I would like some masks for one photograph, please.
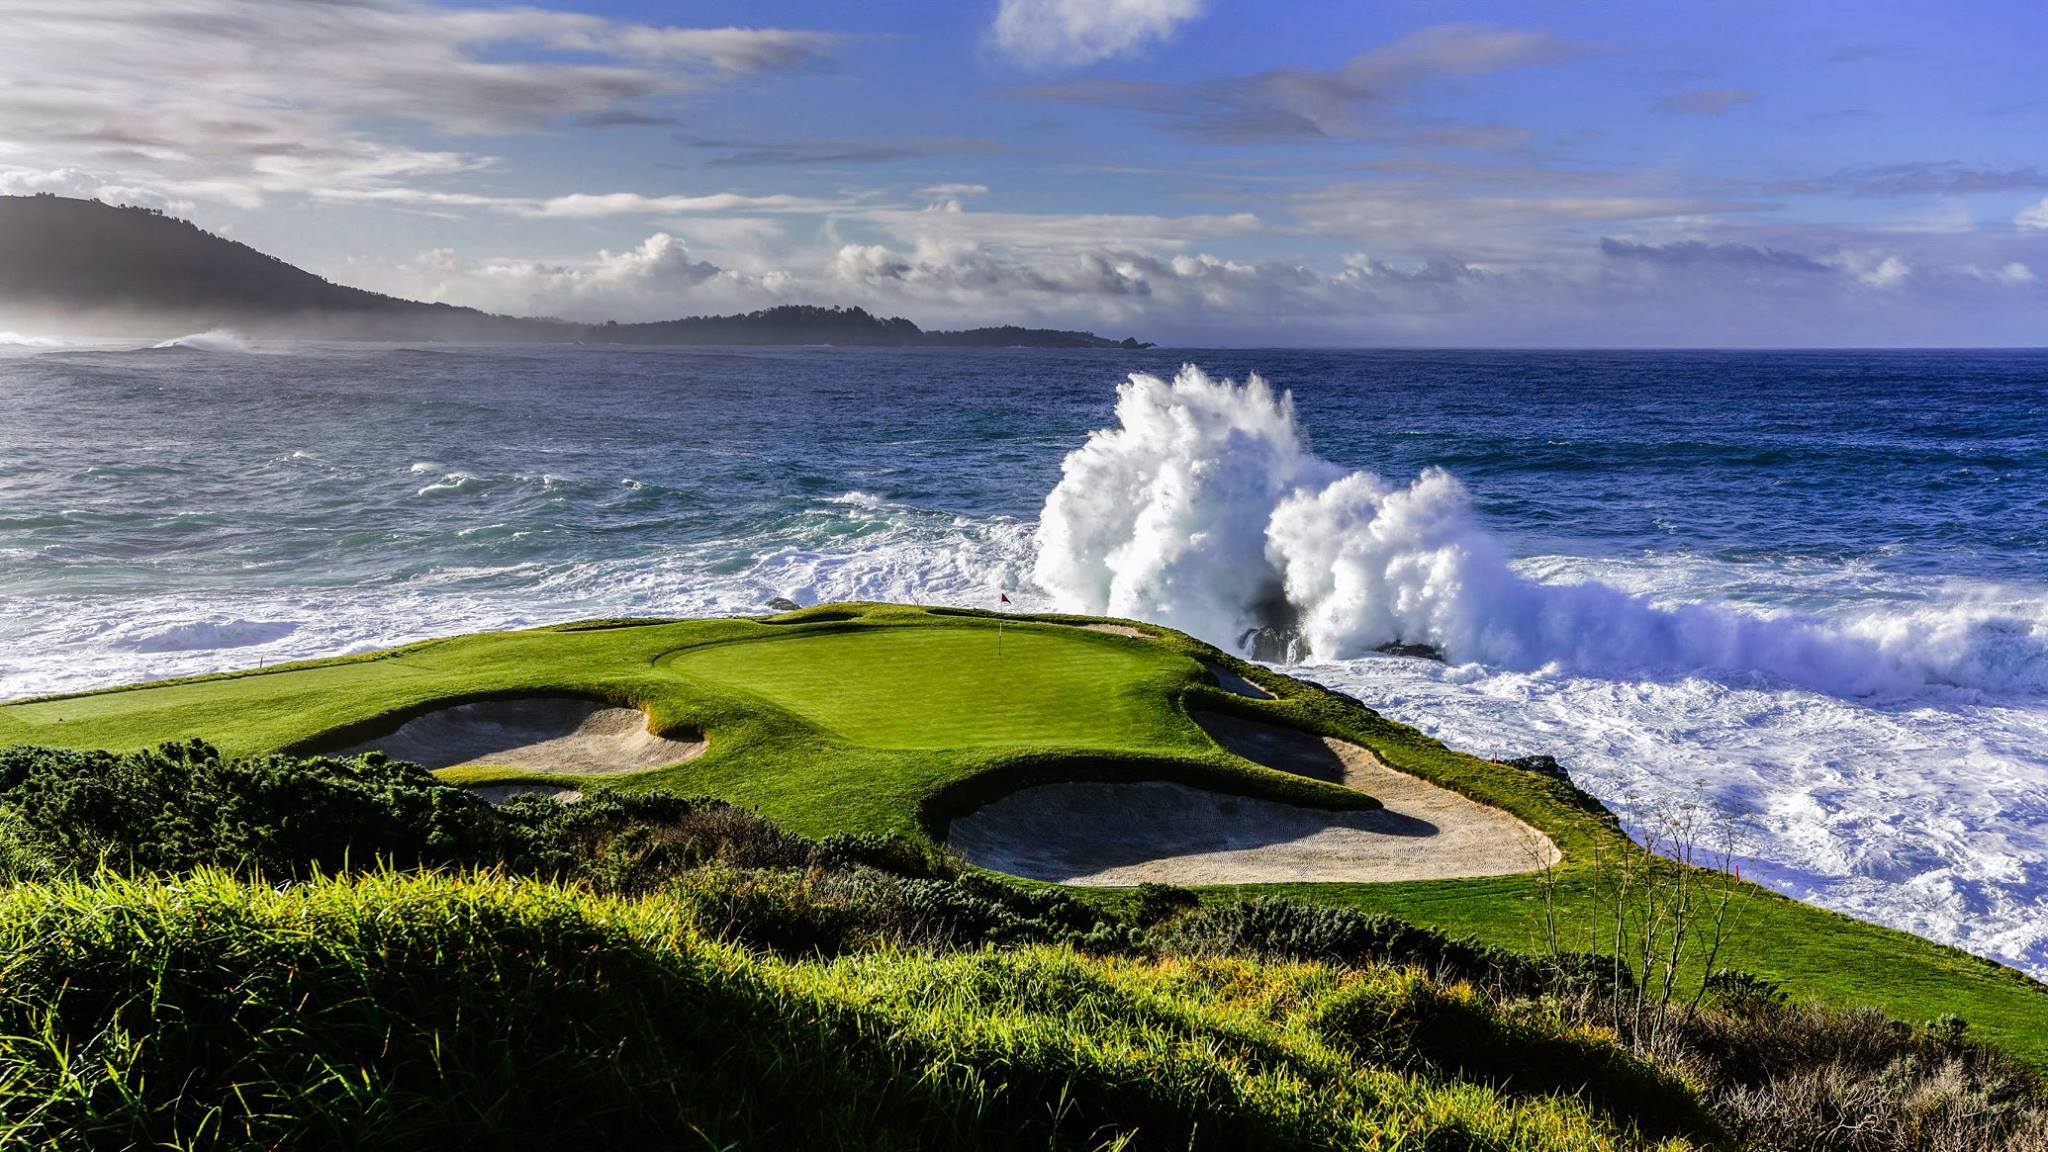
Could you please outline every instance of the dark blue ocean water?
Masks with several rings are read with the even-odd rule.
[[[334,347],[233,356],[177,350],[11,356],[0,370],[1,591],[151,591],[167,577],[223,581],[222,555],[240,572],[285,566],[312,582],[403,579],[446,564],[445,547],[468,559],[632,557],[688,543],[735,540],[847,490],[974,516],[1035,516],[1066,452],[1109,419],[1116,383],[1130,370],[1170,374],[1185,361],[1231,377],[1255,371],[1294,393],[1310,441],[1323,457],[1401,477],[1438,464],[1465,478],[1487,523],[1522,553],[1608,554],[1679,551],[1728,562],[1864,563],[1914,575],[2026,580],[2048,576],[2048,352],[1508,352],[733,350],[557,348],[363,349]],[[459,506],[419,498],[418,462],[469,480]],[[500,533],[461,536],[474,516],[505,519]]]
[[[1515,578],[1544,587],[1596,581],[1638,598],[1647,613],[1700,604],[1783,620],[1706,660],[1659,615],[1610,660],[1574,651],[1495,661],[1481,644],[1445,666],[1323,651],[1315,673],[1475,751],[1552,751],[1607,793],[1706,790],[1754,823],[1756,865],[1782,889],[2048,971],[2048,352],[1478,352],[838,350],[256,346],[219,339],[168,350],[0,348],[0,697],[371,647],[429,634],[593,615],[754,610],[768,599],[880,598],[986,604],[1002,589],[1026,607],[1060,599],[1032,578],[1040,514],[1069,454],[1116,419],[1117,385],[1132,371],[1170,377],[1186,361],[1222,378],[1257,372],[1293,394],[1298,437],[1317,457],[1403,486],[1428,467],[1449,469],[1470,499],[1458,540],[1482,539],[1514,561]],[[1257,458],[1227,447],[1177,460],[1207,499],[1252,481]],[[1557,616],[1541,643],[1580,633],[1607,642],[1584,606],[1515,587],[1516,613]],[[1889,671],[1878,692],[1843,675],[1865,651]],[[1221,545],[1202,560],[1225,572],[1261,559]]]

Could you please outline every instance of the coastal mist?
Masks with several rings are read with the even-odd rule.
[[[152,348],[0,336],[0,695],[15,697],[381,647],[433,635],[599,616],[759,612],[769,600],[875,599],[1104,613],[1155,620],[1277,660],[1464,749],[1489,755],[1551,754],[1610,803],[1702,794],[1742,817],[1753,847],[1743,873],[1803,899],[1932,936],[2048,976],[2048,353],[1660,353],[470,347],[275,344],[209,332]]]

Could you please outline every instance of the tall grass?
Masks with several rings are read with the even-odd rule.
[[[1766,977],[1724,970],[1652,1032],[1616,984],[1646,989],[1656,975],[1582,956],[1517,954],[1378,914],[1270,897],[1217,901],[1159,885],[1107,902],[974,873],[916,840],[876,836],[799,837],[742,808],[657,794],[487,806],[414,768],[370,759],[221,758],[197,744],[119,757],[0,749],[0,917],[0,1148],[441,1148],[446,1147],[1667,1149],[1707,1146],[1804,1152],[2041,1152],[2048,1147],[2048,1093],[2037,1074],[1946,1018],[1923,1025],[1795,1002]]]
[[[1412,999],[1423,985],[1398,972],[1222,961],[1096,959],[1055,946],[949,952],[877,949],[832,960],[789,960],[710,939],[694,925],[686,902],[660,896],[625,900],[492,875],[364,875],[275,887],[207,869],[180,878],[115,876],[19,884],[0,899],[0,1147],[497,1147],[996,1148],[1470,1148],[1595,1150],[1654,1147],[1572,1099],[1515,1094],[1459,1079],[1433,1064],[1329,1040],[1319,1022],[1344,998]]]

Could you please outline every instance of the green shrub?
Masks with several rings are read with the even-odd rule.
[[[1311,960],[1353,965],[1382,964],[1419,966],[1432,972],[1516,994],[1531,995],[1575,986],[1607,974],[1594,957],[1567,956],[1561,960],[1534,957],[1452,937],[1391,916],[1277,897],[1260,897],[1203,907],[1169,924],[1158,935],[1162,949],[1192,955],[1240,956],[1268,960]]]
[[[209,865],[281,879],[379,867],[496,867],[527,876],[582,880],[609,892],[645,892],[670,877],[711,862],[746,868],[804,867],[814,859],[816,847],[753,813],[716,800],[600,793],[568,806],[540,797],[521,797],[497,808],[411,764],[372,754],[355,758],[271,756],[229,759],[201,741],[127,753],[83,752],[27,747],[0,748],[0,867],[41,872],[91,871],[103,865],[133,872],[176,872]]]
[[[272,756],[230,760],[199,740],[131,753],[84,752],[22,747],[0,748],[0,795],[26,835],[45,847],[57,867],[96,867],[99,863],[145,871],[174,871],[211,863],[286,877],[388,860],[406,866],[470,862],[487,853],[495,835],[489,807],[414,765],[373,758],[345,759]]]
[[[711,864],[734,868],[787,868],[807,866],[815,857],[814,845],[752,812],[712,799],[679,797],[666,794],[594,794],[572,805],[537,796],[518,797],[494,810],[497,842],[467,863],[502,867],[517,874],[547,878],[581,880],[605,892],[627,893],[650,891],[672,876]]]
[[[941,854],[899,835],[872,834],[860,835],[841,833],[827,836],[815,843],[815,862],[827,867],[845,867],[861,865],[902,876],[930,879],[949,879],[959,875],[962,869]]]
[[[1200,898],[1193,890],[1173,885],[1148,882],[1139,885],[1135,895],[1135,915],[1139,925],[1156,926],[1176,916],[1200,907]]]

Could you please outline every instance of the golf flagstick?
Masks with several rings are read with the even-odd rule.
[[[1006,593],[999,592],[998,643],[998,656],[1000,661],[1003,645],[1003,632],[1006,621],[1005,617],[1001,615],[1001,606],[1009,605],[1010,601]]]

